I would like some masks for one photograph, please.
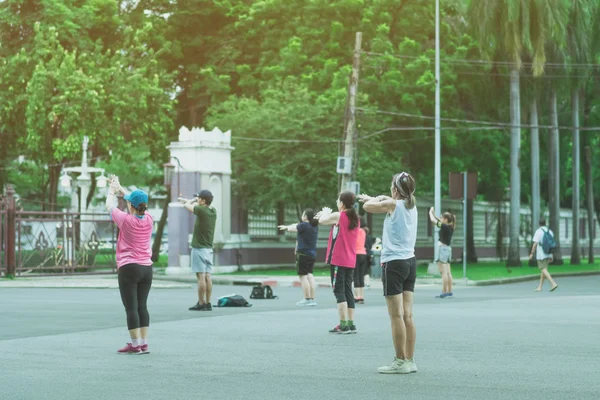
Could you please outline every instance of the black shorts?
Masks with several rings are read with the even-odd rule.
[[[384,296],[392,296],[400,294],[404,291],[414,292],[416,279],[416,259],[414,256],[413,258],[404,260],[393,260],[382,264],[382,279]]]
[[[296,266],[297,274],[300,276],[311,274],[313,274],[314,266],[315,262],[315,258],[301,253],[296,253]]]

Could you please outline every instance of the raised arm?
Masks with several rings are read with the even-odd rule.
[[[396,206],[396,201],[390,197],[381,195],[382,196],[372,197],[364,194],[358,195],[359,201],[363,202],[363,208],[366,212],[373,213],[389,213],[394,211]]]
[[[118,206],[118,201],[115,193],[109,191],[105,202],[105,206],[106,210],[110,213],[113,208],[117,208]]]
[[[289,225],[279,225],[278,228],[279,230],[284,231],[293,232],[297,232],[297,224],[293,224]]]
[[[117,194],[121,188],[118,177],[112,174],[109,178],[109,187],[107,197],[105,202],[105,206],[106,210],[110,213],[113,208],[117,208],[118,206]]]
[[[323,209],[316,214],[314,218],[318,220],[320,225],[333,225],[338,223],[340,218],[340,213],[338,212],[333,213],[331,208],[327,207],[324,207]]]
[[[432,206],[429,211],[429,215],[431,222],[437,225],[440,221],[440,219],[439,218],[435,216],[434,212],[434,208]]]
[[[183,204],[184,208],[193,213],[194,212],[194,208],[197,204],[197,200],[196,199],[192,199],[178,198],[179,203]]]

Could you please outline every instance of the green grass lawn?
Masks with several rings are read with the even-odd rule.
[[[539,269],[537,267],[529,267],[527,262],[523,262],[522,267],[512,267],[508,270],[504,263],[497,262],[495,263],[480,263],[467,265],[467,278],[471,280],[483,280],[520,277],[530,275],[539,275]],[[600,262],[590,265],[585,261],[580,265],[571,265],[566,259],[564,265],[558,266],[550,266],[548,271],[552,274],[563,273],[600,271]],[[451,267],[454,280],[463,278],[463,268],[462,264],[453,264]],[[419,277],[427,277],[427,266],[419,266],[418,273]]]
[[[504,263],[498,262],[482,262],[480,263],[467,265],[467,277],[471,280],[483,280],[518,277],[529,275],[536,275],[540,272],[537,267],[529,267],[527,262],[523,262],[522,267],[514,267],[507,269]],[[549,270],[551,274],[575,272],[585,272],[596,271],[600,272],[600,260],[593,265],[589,265],[585,259],[582,265],[571,266],[567,258],[564,265],[560,266],[550,266]],[[266,270],[256,270],[241,272],[235,272],[231,275],[276,276],[292,276],[296,275],[295,269],[290,267]],[[454,279],[461,279],[463,276],[463,268],[462,264],[451,264],[452,272]],[[427,274],[427,264],[418,265],[417,276],[421,278],[432,277]],[[315,267],[314,275],[318,277],[323,276],[329,276],[330,272],[329,268],[319,268]]]

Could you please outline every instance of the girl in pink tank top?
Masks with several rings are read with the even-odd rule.
[[[332,284],[338,305],[338,311],[341,323],[329,331],[333,333],[346,334],[356,333],[354,322],[355,299],[352,291],[352,284],[356,259],[357,238],[360,224],[357,212],[353,207],[355,200],[355,195],[351,192],[343,192],[337,200],[338,212],[333,213],[330,208],[325,207],[314,217],[319,219],[319,224],[326,225],[333,225],[330,232],[326,257],[326,261],[331,267],[331,276]]]

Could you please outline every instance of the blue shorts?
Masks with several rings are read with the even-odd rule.
[[[439,249],[439,253],[438,262],[439,262],[443,264],[450,264],[452,253],[452,248],[449,246],[440,245]]]
[[[213,248],[192,248],[191,253],[191,266],[192,272],[197,273],[212,273],[213,265]]]

